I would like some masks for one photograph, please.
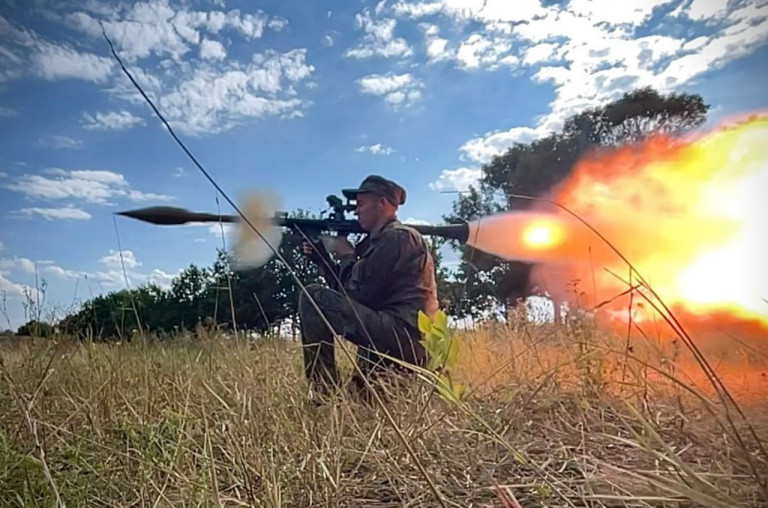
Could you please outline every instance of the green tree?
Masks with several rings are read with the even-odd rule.
[[[53,337],[54,333],[54,327],[48,323],[35,320],[32,320],[19,327],[17,331],[17,335],[22,336],[27,336],[45,338]]]
[[[625,94],[616,101],[586,110],[567,119],[562,130],[529,143],[517,143],[482,166],[482,176],[477,187],[459,196],[453,204],[452,211],[443,218],[447,221],[469,220],[501,210],[526,209],[535,202],[515,196],[542,197],[568,176],[578,161],[592,149],[639,142],[653,134],[677,135],[703,124],[709,107],[699,95],[673,92],[664,96],[652,88],[643,88]],[[461,298],[473,303],[455,306],[465,315],[475,315],[499,306],[505,309],[526,297],[538,292],[530,277],[533,265],[520,262],[508,262],[463,246],[459,277],[466,282]]]

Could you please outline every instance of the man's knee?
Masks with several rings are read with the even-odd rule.
[[[299,318],[306,325],[314,328],[321,327],[327,329],[326,319],[331,324],[333,328],[343,328],[343,315],[346,315],[343,295],[327,287],[317,284],[306,285],[305,291],[302,291],[299,298]]]
[[[309,284],[300,292],[298,306],[299,314],[302,315],[316,314],[317,310],[312,302],[314,302],[322,311],[323,307],[322,303],[328,298],[323,293],[331,290],[319,284]]]

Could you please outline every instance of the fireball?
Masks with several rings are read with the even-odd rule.
[[[593,306],[626,292],[629,281],[629,262],[667,306],[698,318],[710,315],[727,316],[768,326],[768,167],[768,116],[760,116],[702,134],[678,138],[657,135],[638,145],[607,149],[583,159],[550,198],[568,212],[551,213],[538,210],[500,214],[471,222],[469,243],[496,256],[538,263],[537,275],[548,282],[547,292],[566,299],[571,281],[582,281],[581,291]],[[608,312],[626,312],[627,299],[616,299]]]

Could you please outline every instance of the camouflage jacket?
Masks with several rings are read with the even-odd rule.
[[[356,254],[342,257],[340,267],[340,279],[346,291],[354,300],[375,310],[386,312],[418,332],[418,311],[420,310],[432,317],[438,308],[437,293],[434,262],[426,242],[419,232],[393,219],[377,231],[372,233],[356,246]]]

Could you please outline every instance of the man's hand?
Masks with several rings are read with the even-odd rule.
[[[355,255],[355,250],[351,243],[347,239],[346,237],[341,236],[321,235],[321,239],[327,251],[341,257],[348,255]]]
[[[355,253],[354,247],[351,244],[345,237],[326,235],[321,235],[321,240],[326,251],[340,257],[347,255],[354,255]],[[318,256],[314,246],[305,241],[302,244],[302,249],[303,253],[313,259]]]

